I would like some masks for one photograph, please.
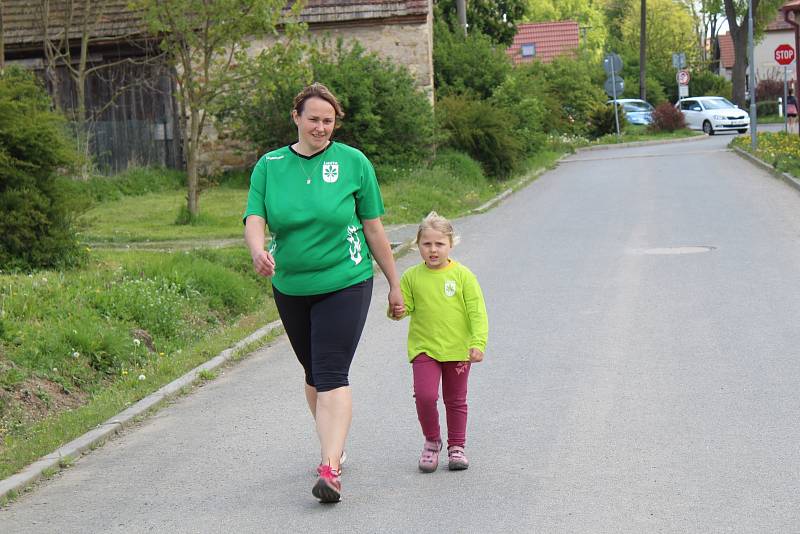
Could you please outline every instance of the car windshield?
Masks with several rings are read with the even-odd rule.
[[[715,109],[736,108],[736,106],[725,98],[720,97],[720,98],[711,99],[703,100],[703,104],[706,109]]]
[[[623,104],[623,109],[628,112],[647,112],[652,111],[652,106],[645,102],[627,102]]]

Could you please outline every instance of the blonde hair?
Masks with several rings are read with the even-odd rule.
[[[435,230],[447,236],[450,242],[451,247],[456,245],[458,243],[459,239],[454,230],[452,223],[447,219],[434,211],[431,211],[420,223],[416,237],[415,243],[419,243],[419,240],[423,231],[428,230]]]
[[[305,102],[311,98],[319,98],[326,101],[334,108],[336,120],[337,129],[345,114],[340,103],[333,93],[323,84],[315,82],[305,88],[293,98],[293,109],[299,116],[303,114]]]

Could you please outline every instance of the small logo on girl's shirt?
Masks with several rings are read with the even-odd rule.
[[[447,297],[451,297],[455,295],[456,291],[456,281],[452,280],[446,280],[444,286],[444,292]]]

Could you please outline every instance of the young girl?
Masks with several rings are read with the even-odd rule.
[[[464,266],[448,257],[455,241],[453,227],[447,219],[432,211],[420,224],[416,240],[423,262],[407,270],[400,279],[405,306],[394,305],[389,309],[390,316],[398,320],[407,315],[411,317],[408,336],[408,356],[412,364],[415,402],[419,421],[425,438],[423,450],[419,460],[419,469],[427,473],[437,470],[442,444],[437,403],[440,380],[446,412],[448,433],[448,463],[451,470],[467,470],[469,463],[464,451],[467,416],[467,384],[471,363],[483,361],[488,334],[488,321],[482,292],[474,274]]]

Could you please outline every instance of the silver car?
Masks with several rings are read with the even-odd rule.
[[[623,112],[628,123],[638,125],[648,125],[652,123],[652,114],[654,110],[653,106],[647,102],[641,99],[623,98],[615,101],[620,105]],[[606,103],[611,104],[614,100],[610,100]]]
[[[683,114],[688,127],[692,129],[701,130],[710,136],[719,131],[734,130],[740,133],[746,133],[750,125],[749,114],[723,97],[715,96],[683,98],[675,105]]]

